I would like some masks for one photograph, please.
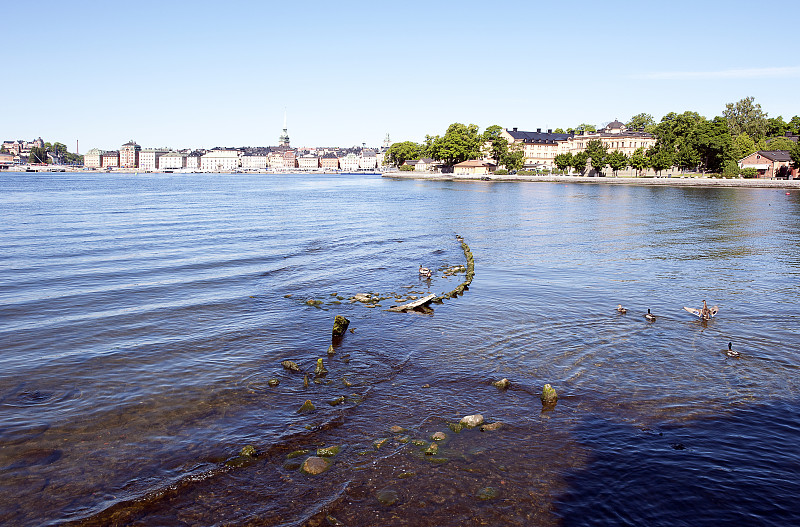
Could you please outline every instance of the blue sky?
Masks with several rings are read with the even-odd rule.
[[[525,2],[262,2],[241,0],[180,2],[143,0],[136,2],[36,2],[8,2],[3,8],[2,47],[10,73],[2,81],[1,139],[43,139],[64,142],[72,152],[78,139],[81,153],[93,147],[115,149],[131,138],[146,147],[275,146],[286,109],[292,146],[379,145],[387,132],[393,140],[423,141],[425,134],[442,134],[451,122],[475,123],[482,129],[492,124],[529,130],[603,123],[647,111],[658,120],[668,112],[696,111],[708,117],[722,114],[726,104],[751,95],[771,117],[800,115],[800,61],[791,41],[800,12],[800,2],[779,0],[761,5],[740,1],[646,2],[610,1]]]

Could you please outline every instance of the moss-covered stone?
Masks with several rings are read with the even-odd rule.
[[[492,385],[499,389],[500,390],[504,390],[508,389],[510,385],[510,381],[506,378],[504,378],[498,381],[492,382]]]
[[[304,380],[303,382],[304,388],[308,388],[309,384],[309,378],[308,374],[305,374],[304,376]]]
[[[272,378],[268,380],[268,386],[273,387],[275,387],[279,385],[280,383],[279,379],[275,378]]]
[[[287,370],[294,372],[300,372],[301,370],[298,364],[293,361],[289,360],[285,360],[281,362],[282,367]]]
[[[292,459],[305,455],[309,453],[309,449],[301,449],[293,451],[286,456],[287,459]]]
[[[245,456],[254,457],[257,455],[257,451],[255,447],[252,445],[246,445],[241,449],[240,454],[241,456]]]
[[[541,400],[543,404],[555,404],[558,398],[555,389],[549,384],[545,384],[542,391]]]
[[[402,472],[396,476],[400,479],[405,479],[413,477],[417,474],[416,473],[411,471],[404,471],[406,472]]]
[[[342,315],[336,315],[333,326],[332,335],[334,337],[338,337],[343,335],[347,329],[349,325],[350,321]]]
[[[329,405],[334,406],[340,405],[341,404],[345,402],[345,396],[339,396],[329,401]]]
[[[484,423],[484,417],[480,414],[476,414],[472,415],[464,416],[459,423],[468,428],[473,428],[479,426]]]
[[[480,430],[483,432],[494,431],[499,429],[502,427],[502,423],[498,421],[490,424],[485,424],[480,427]]]
[[[315,407],[313,403],[309,400],[306,400],[298,411],[298,413],[309,413],[315,411]]]
[[[424,446],[428,444],[427,441],[420,439],[414,439],[410,442],[414,445],[417,446]]]
[[[439,447],[438,443],[434,442],[428,446],[428,448],[424,451],[425,455],[433,456],[438,454]]]
[[[441,441],[445,440],[447,436],[444,432],[439,431],[437,432],[436,432],[431,436],[432,440],[437,441]]]
[[[497,497],[498,493],[497,489],[493,487],[485,487],[477,491],[476,497],[481,500],[488,500],[493,499]]]
[[[353,385],[352,383],[345,378],[342,379],[344,386],[348,387],[352,387]]]
[[[335,456],[340,452],[342,447],[338,445],[334,446],[327,447],[316,449],[317,456],[324,457],[331,457]]]
[[[331,356],[335,355],[335,350],[332,344],[328,347],[327,353],[330,357]]]
[[[375,449],[379,449],[386,444],[389,439],[390,438],[381,438],[374,441],[373,440],[373,445]]]
[[[322,358],[318,358],[314,372],[315,376],[323,376],[328,373],[328,370],[324,367],[323,360]]]
[[[460,423],[448,423],[448,427],[455,433],[459,433],[463,430],[464,426]]]
[[[378,502],[385,506],[390,506],[396,503],[399,499],[399,493],[392,489],[382,489],[376,493],[376,498]]]
[[[309,475],[317,475],[329,469],[332,463],[329,459],[316,456],[311,456],[304,461],[301,467],[302,472]]]
[[[394,425],[389,428],[391,433],[396,433],[394,434],[401,433],[407,431],[406,429],[398,425]]]

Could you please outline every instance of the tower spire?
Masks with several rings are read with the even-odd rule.
[[[287,128],[286,120],[287,112],[286,114],[286,107],[284,110],[284,120],[283,131],[279,138],[279,142],[280,146],[289,147],[290,141]]]

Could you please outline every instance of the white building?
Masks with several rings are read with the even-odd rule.
[[[151,172],[159,169],[159,161],[160,157],[168,153],[169,149],[147,148],[141,150],[139,154],[139,169],[146,172],[149,171]]]
[[[341,170],[348,172],[354,172],[358,170],[360,166],[360,162],[361,158],[353,153],[349,153],[340,159]]]
[[[266,153],[260,154],[254,154],[244,154],[241,158],[241,165],[243,170],[265,170],[268,166],[268,156]]]
[[[89,168],[100,168],[103,151],[97,148],[93,148],[84,154],[84,167]]]
[[[186,166],[187,155],[176,152],[170,152],[159,157],[158,166],[159,170],[179,170],[185,168]]]
[[[320,167],[319,161],[319,157],[315,155],[311,154],[302,155],[298,160],[300,170],[316,170]]]
[[[376,154],[374,150],[370,149],[363,149],[359,162],[359,168],[366,170],[375,170],[378,162]]]
[[[201,170],[205,172],[224,172],[238,170],[241,166],[241,161],[240,157],[241,153],[237,150],[211,150],[201,157]]]
[[[194,151],[187,155],[186,162],[186,169],[188,170],[199,171],[201,167],[201,159],[204,152]]]

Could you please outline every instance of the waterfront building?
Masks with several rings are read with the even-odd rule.
[[[360,164],[360,156],[359,156],[352,152],[350,152],[340,159],[340,165],[342,170],[346,172],[355,172],[359,170]]]
[[[122,145],[119,151],[120,153],[120,168],[137,168],[139,165],[139,154],[141,150],[141,146],[137,144],[131,139],[129,142]]]
[[[520,131],[516,128],[503,130],[500,135],[507,139],[510,144],[518,144],[523,150],[525,169],[534,168],[555,169],[555,157],[560,154],[567,153],[577,154],[585,150],[589,141],[594,139],[599,140],[604,144],[610,153],[617,149],[630,157],[638,148],[642,147],[646,150],[655,145],[656,139],[653,135],[645,132],[628,130],[623,123],[615,120],[599,131],[595,132],[582,132],[570,134],[554,133],[549,129],[544,133],[540,128],[533,132]]]
[[[7,168],[13,163],[14,159],[14,154],[10,152],[0,152],[0,168]]]
[[[168,153],[170,150],[163,148],[146,148],[140,150],[139,157],[139,164],[138,168],[146,172],[151,172],[159,169],[159,161],[160,157]]]
[[[183,170],[186,166],[187,155],[179,152],[168,152],[168,153],[161,155],[158,160],[158,169],[162,171],[171,170]]]
[[[100,168],[102,165],[102,157],[103,151],[97,148],[93,148],[86,152],[83,157],[84,167],[89,168]]]
[[[315,155],[309,153],[301,156],[298,159],[298,165],[299,169],[304,170],[317,170],[320,166],[319,157]]]
[[[431,158],[423,158],[416,161],[414,171],[437,171],[439,164],[437,161]]]
[[[292,149],[288,149],[283,151],[283,168],[286,170],[294,169],[297,168],[297,160],[296,151]]]
[[[22,150],[22,141],[10,141],[8,140],[3,142],[2,146],[5,151],[18,156]]]
[[[798,169],[792,167],[792,159],[789,151],[783,150],[775,151],[758,151],[747,156],[739,160],[738,164],[741,169],[750,168],[755,168],[757,171],[757,177],[766,179],[779,178],[796,178],[798,175]]]
[[[371,149],[363,148],[359,160],[359,168],[363,170],[375,170],[377,167],[377,159],[376,152]]]
[[[104,167],[114,168],[119,167],[119,151],[104,151],[101,156],[101,166]]]
[[[326,152],[320,159],[320,164],[322,169],[326,171],[339,169],[339,159],[337,155],[333,152]]]
[[[199,171],[201,167],[201,159],[204,152],[198,151],[193,151],[187,155],[186,162],[186,169],[188,170]]]
[[[479,160],[468,160],[454,165],[453,170],[455,175],[471,175],[484,176],[494,172],[496,168],[496,164],[485,161]]]
[[[233,149],[212,149],[201,157],[201,170],[205,172],[225,172],[237,170],[241,167],[241,152]]]
[[[268,154],[266,150],[262,152],[248,152],[241,156],[241,160],[242,164],[241,165],[243,170],[266,170],[268,166]]]

